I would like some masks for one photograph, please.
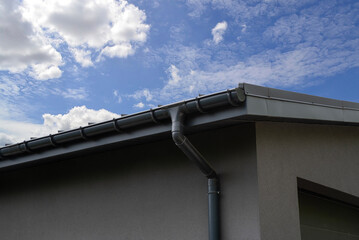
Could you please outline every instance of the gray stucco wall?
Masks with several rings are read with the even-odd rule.
[[[137,239],[207,239],[207,181],[201,173],[175,146],[170,139],[160,141],[63,161],[11,172],[0,174],[0,229],[1,239],[62,239]],[[222,191],[221,200],[222,233],[223,239],[260,239],[256,163],[255,132],[255,124],[244,124],[239,126],[211,131],[189,136],[193,143],[214,166],[220,175]]]
[[[256,126],[257,155],[260,217],[260,224],[262,240],[300,240],[300,229],[297,188],[297,177],[302,178],[359,197],[359,127],[331,126],[326,125],[259,122]]]

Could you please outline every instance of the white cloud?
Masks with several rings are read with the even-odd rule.
[[[153,98],[143,103],[162,103],[194,96],[199,93],[208,93],[234,87],[240,82],[245,82],[276,87],[308,85],[318,82],[324,78],[355,67],[359,67],[359,29],[357,25],[359,18],[359,5],[342,6],[334,1],[324,1],[315,5],[311,5],[296,14],[291,14],[280,17],[273,23],[269,23],[260,34],[258,40],[276,47],[270,48],[262,48],[255,53],[238,55],[230,61],[226,61],[233,55],[228,43],[219,49],[205,43],[200,47],[193,47],[178,45],[171,45],[164,52],[166,56],[165,61],[168,65],[168,78],[162,88],[152,89],[149,93]],[[254,46],[244,36],[240,43],[246,44],[250,49]],[[279,2],[284,6],[297,4],[291,1],[287,4]],[[245,26],[237,25],[239,31],[243,30]],[[141,91],[137,91],[133,96],[138,96]],[[272,4],[269,0],[266,4]]]
[[[117,100],[118,103],[122,103],[123,99],[122,101],[122,97],[117,90],[114,90],[113,94]]]
[[[346,8],[333,5],[333,2],[322,2],[322,3],[308,9],[302,10],[300,14],[293,14],[280,18],[264,32],[264,36],[269,40],[273,41],[278,44],[282,44],[286,47],[295,47],[299,45],[310,46],[315,46],[321,48],[335,49],[342,48],[341,45],[354,39],[358,38],[359,31],[357,25],[359,10],[359,6],[350,6],[350,8]]]
[[[86,99],[88,95],[87,91],[83,88],[79,88],[75,89],[69,88],[59,94],[61,95],[65,98],[69,98],[73,99],[78,100]]]
[[[252,56],[245,61],[238,61],[236,64],[227,66],[217,62],[210,62],[205,68],[208,70],[203,70],[199,69],[188,72],[187,69],[179,69],[172,65],[169,69],[169,79],[163,88],[151,90],[149,93],[153,97],[152,102],[166,102],[195,96],[195,94],[212,92],[234,87],[240,82],[246,82],[260,85],[279,86],[293,86],[306,83],[306,78],[313,78],[329,76],[344,70],[354,67],[359,67],[359,47],[359,39],[353,41],[338,43],[349,50],[338,49],[328,52],[325,43],[323,48],[312,46],[300,46],[295,49],[287,51],[273,50],[268,50]]]
[[[157,8],[161,5],[160,4],[159,2],[155,0],[153,3],[153,8]]]
[[[83,87],[79,87],[81,88],[69,88],[65,89],[55,88],[49,92],[51,92],[51,94],[61,96],[68,99],[79,100],[83,100],[87,98],[88,96],[88,91]]]
[[[145,89],[137,91],[133,94],[128,96],[131,97],[138,100],[138,99],[145,98],[147,102],[148,101],[151,101],[153,98],[153,96],[149,89]]]
[[[41,80],[45,80],[57,78],[61,77],[62,73],[62,71],[56,65],[42,64],[36,64],[32,66],[32,71],[29,72],[29,75],[36,79]]]
[[[142,42],[146,40],[146,36],[149,26],[143,23],[146,19],[145,13],[132,4],[128,4],[127,1],[122,0],[118,1],[110,0],[96,0],[84,1],[80,0],[72,1],[60,1],[24,0],[24,15],[34,23],[43,27],[48,27],[50,32],[55,32],[62,36],[69,45],[74,47],[84,45],[94,48],[100,48],[111,41],[115,45],[121,45],[121,43],[128,43],[131,41],[137,41]]]
[[[43,126],[47,129],[54,131],[59,130],[67,130],[75,128],[82,126],[87,126],[89,122],[97,123],[115,118],[119,118],[120,115],[108,111],[104,109],[96,110],[86,108],[86,106],[80,106],[76,107],[73,107],[68,113],[55,115],[49,114],[44,114],[43,117],[44,121]]]
[[[185,41],[188,37],[186,31],[186,24],[185,26],[182,22],[181,24],[177,24],[170,27],[169,32],[171,39],[175,42],[181,42]]]
[[[168,68],[168,70],[170,77],[168,82],[168,86],[169,85],[175,86],[180,84],[181,78],[179,75],[179,70],[176,66],[172,65]]]
[[[104,109],[96,110],[86,108],[86,106],[80,106],[78,107],[73,107],[68,113],[55,115],[51,114],[43,114],[43,120],[44,120],[42,124],[35,124],[26,122],[7,120],[0,119],[0,147],[7,143],[15,143],[30,139],[30,137],[40,137],[55,133],[59,130],[68,130],[80,127],[81,126],[87,126],[89,122],[97,123],[115,118],[119,118],[120,115],[108,111]]]
[[[187,0],[187,5],[188,5],[192,8],[192,12],[188,14],[193,17],[198,17],[205,11],[206,7],[207,4],[211,2],[211,0]]]
[[[63,72],[58,68],[63,64],[61,54],[52,46],[50,41],[39,31],[33,26],[31,22],[23,18],[19,7],[16,3],[16,1],[4,0],[0,4],[0,30],[1,34],[0,49],[0,70],[5,70],[14,73],[28,71],[34,79],[45,80],[51,78],[59,78]]]
[[[213,36],[213,41],[217,44],[223,40],[223,36],[228,26],[227,22],[225,21],[217,23],[217,25],[213,28],[211,32]]]
[[[2,147],[6,145],[7,144],[11,144],[15,142],[15,139],[11,136],[4,133],[0,133],[0,147]]]
[[[0,147],[2,147],[6,144],[13,144],[15,143],[24,141],[26,139],[30,139],[30,137],[35,137],[35,133],[41,130],[41,128],[39,124],[33,124],[25,122],[14,121],[4,120],[0,119]]]
[[[107,46],[101,50],[101,52],[96,60],[99,61],[103,60],[103,55],[107,56],[111,58],[117,57],[120,58],[124,58],[130,55],[134,54],[134,49],[133,49],[131,44],[127,43],[128,44],[124,44],[112,46]]]
[[[59,67],[64,64],[62,56],[56,48],[68,46],[75,60],[84,67],[93,66],[92,56],[98,61],[108,57],[124,58],[135,53],[136,48],[146,41],[150,26],[145,23],[146,15],[142,10],[124,0],[66,0],[62,1],[58,0],[28,0],[20,1],[2,0],[0,4],[0,30],[2,34],[0,44],[0,69],[14,73],[25,72],[35,79],[44,80],[61,77],[62,72]]]
[[[144,108],[144,106],[145,106],[143,102],[140,102],[136,104],[132,107],[139,108],[141,108],[139,109]]]
[[[10,78],[6,77],[2,77],[0,80],[0,95],[3,96],[14,96],[19,95],[20,91],[20,87],[13,81]]]
[[[87,50],[85,50],[78,48],[70,48],[70,50],[72,53],[76,61],[81,64],[82,67],[88,67],[93,66],[93,63],[91,59],[91,51]]]
[[[0,76],[0,120],[10,120],[8,119],[26,121],[30,120],[27,116],[34,116],[34,114],[42,110],[39,109],[44,109],[47,103],[44,101],[33,101],[34,98],[43,99],[50,95],[56,95],[64,98],[76,100],[85,100],[88,96],[88,90],[84,87],[75,87],[63,88],[63,83],[60,81],[39,81],[31,79],[19,74],[11,76]]]
[[[159,51],[166,56],[164,62],[170,66],[175,65],[179,69],[190,71],[192,69],[197,69],[202,65],[210,62],[211,58],[209,49],[203,48],[199,48],[181,45],[182,44],[176,44],[172,45],[166,46]]]
[[[20,74],[16,74],[12,76],[0,76],[0,119],[20,119],[26,121],[28,120],[27,116],[39,110],[42,106],[42,102],[29,101],[37,97],[43,98],[42,97],[52,93],[52,90],[48,87],[55,85],[49,81],[44,81],[30,80],[26,77]]]
[[[246,32],[247,28],[247,25],[246,24],[242,24],[241,27],[242,27],[241,31],[242,33]]]
[[[42,28],[46,28],[48,33],[56,33],[63,38],[72,49],[76,60],[84,66],[91,66],[91,60],[90,53],[101,51],[100,56],[105,55],[111,57],[118,57],[123,58],[134,53],[135,46],[146,41],[149,25],[145,24],[146,17],[145,13],[132,4],[124,0],[117,1],[113,0],[94,0],[86,1],[82,0],[70,1],[63,1],[25,0],[23,4],[23,15],[33,23]]]
[[[189,15],[193,17],[200,17],[207,7],[211,7],[214,9],[224,10],[226,13],[236,19],[251,19],[255,17],[262,16],[270,16],[268,17],[276,16],[280,14],[286,14],[294,12],[301,7],[311,2],[315,2],[315,0],[304,0],[300,1],[294,0],[273,0],[257,1],[235,0],[187,0],[187,5],[190,7],[191,11]]]

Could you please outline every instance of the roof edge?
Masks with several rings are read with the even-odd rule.
[[[240,83],[238,87],[244,89],[245,96],[249,96],[275,100],[291,102],[308,104],[334,108],[357,110],[359,111],[359,103],[328,98],[322,97],[306,94],[289,91],[272,88],[266,87],[245,83]]]

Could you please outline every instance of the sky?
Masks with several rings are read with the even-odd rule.
[[[243,82],[343,100],[359,102],[359,1],[333,0],[128,0],[0,0],[0,145],[14,143],[86,125],[90,122],[99,122],[173,102],[195,97],[199,94],[206,94],[232,88]]]

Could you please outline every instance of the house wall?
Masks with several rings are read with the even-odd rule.
[[[359,127],[318,125],[312,124],[284,123],[258,122],[256,128],[258,179],[261,238],[263,240],[300,240],[300,225],[298,204],[297,177],[307,180],[359,197]]]
[[[207,239],[207,181],[200,171],[177,148],[171,140],[154,142],[62,161],[11,172],[0,173],[0,227],[1,239],[53,239],[97,239],[156,239]],[[214,166],[221,178],[221,211],[222,239],[260,239],[256,165],[255,128],[254,124],[243,124],[238,126],[209,131],[189,136],[190,140]]]

